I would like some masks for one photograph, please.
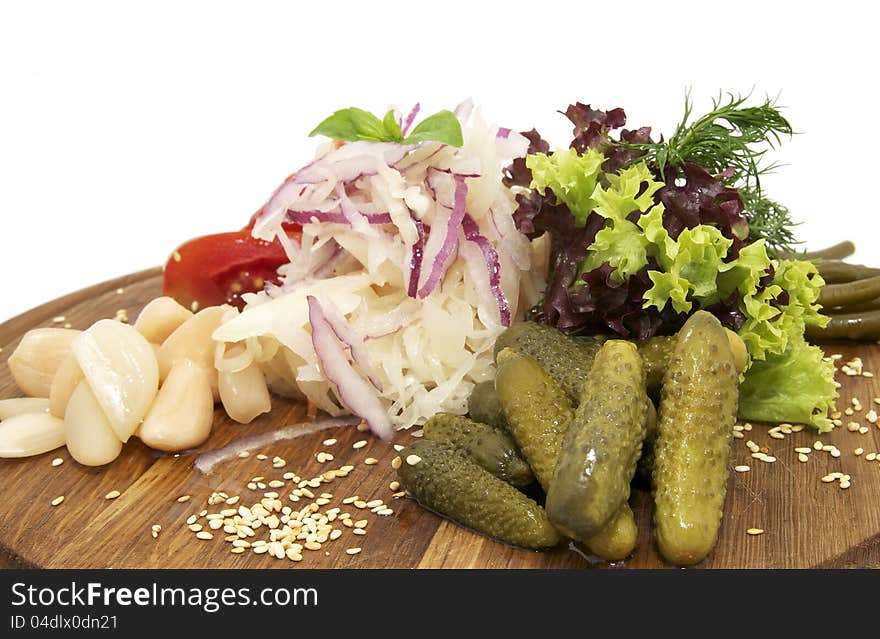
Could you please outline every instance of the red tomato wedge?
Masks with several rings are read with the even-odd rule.
[[[262,290],[266,283],[279,283],[277,268],[289,261],[278,239],[269,242],[251,237],[251,229],[259,211],[251,219],[247,227],[238,231],[201,236],[187,241],[175,250],[165,265],[164,271],[163,294],[172,297],[187,308],[195,309],[226,303],[231,304],[241,309],[244,305],[242,294]],[[299,225],[285,224],[284,228],[291,239],[298,240],[301,234]]]

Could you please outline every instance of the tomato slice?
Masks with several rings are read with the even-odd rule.
[[[244,305],[242,294],[262,290],[266,283],[279,283],[277,268],[289,261],[280,242],[276,239],[271,242],[253,238],[250,230],[257,215],[255,213],[247,227],[238,231],[201,236],[187,241],[175,250],[165,265],[163,287],[164,294],[172,297],[187,308],[195,309],[226,303],[231,304],[241,309]],[[302,232],[298,225],[285,224],[284,228],[291,239],[298,240]]]

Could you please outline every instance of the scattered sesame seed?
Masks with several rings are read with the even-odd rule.
[[[406,457],[406,463],[411,466],[417,465],[418,463],[422,461],[422,458],[415,454],[411,454]]]
[[[262,453],[261,453],[256,456],[256,458],[259,460],[264,460],[268,459],[268,456]]]
[[[199,524],[195,523],[188,525],[189,530],[193,532],[198,532],[202,530],[203,526]]]
[[[764,534],[764,529],[758,528],[750,528],[746,531],[748,535],[756,536],[759,535]]]
[[[120,496],[121,492],[117,490],[113,490],[105,494],[105,499],[110,500],[115,499]]]
[[[60,505],[64,500],[66,498],[62,495],[55,498],[51,501],[51,502],[52,507]]]
[[[328,438],[330,439],[326,439],[321,443],[325,446],[331,446],[337,443],[337,439],[333,438]]]
[[[242,450],[244,451],[239,451],[237,456],[240,458],[246,458],[250,456],[250,453],[247,451]]]
[[[369,457],[365,459],[364,463],[367,465],[374,465],[378,463],[378,459],[371,457]]]
[[[858,447],[853,451],[855,456],[860,456],[864,453],[864,449],[860,447]]]
[[[396,456],[392,459],[391,464],[392,469],[396,469],[400,468],[402,461],[400,456]]]
[[[877,454],[872,452],[873,453],[868,453],[864,458],[868,461],[873,461],[877,458]]]
[[[743,426],[744,430],[747,431],[751,431],[752,429],[753,428],[751,423],[745,423]]]
[[[397,481],[392,481],[389,485],[389,489],[392,491],[396,491],[400,488],[400,483]]]
[[[863,377],[868,378],[873,378],[874,376],[874,374],[872,372],[868,371],[864,371],[862,374]]]
[[[806,463],[807,462],[809,458],[807,454],[802,453],[798,453],[798,458],[797,456],[798,461],[802,463]]]
[[[841,452],[839,449],[835,448],[834,449],[830,451],[830,455],[835,458],[839,458],[841,456]]]
[[[741,424],[735,424],[733,427],[734,432],[741,432],[743,429],[743,425]]]
[[[861,426],[858,430],[859,434],[861,434],[863,435],[868,433],[869,429],[869,428],[865,426]]]
[[[806,454],[812,453],[812,449],[808,447],[797,447],[793,450],[797,453]]]
[[[851,485],[851,481],[849,480],[841,480],[839,487],[842,489],[848,489]]]
[[[733,437],[739,439],[743,439],[744,437],[743,433],[742,432],[734,431],[733,433]]]
[[[754,453],[759,451],[760,447],[754,442],[752,440],[748,440],[746,443],[747,448]]]
[[[751,468],[747,465],[738,465],[734,467],[735,471],[740,473],[749,472]]]
[[[388,516],[394,513],[393,509],[386,507],[376,511],[376,514],[382,516]]]
[[[345,552],[350,555],[355,555],[361,552],[363,550],[359,547],[351,547],[353,548],[348,548]]]
[[[819,451],[823,449],[823,445],[821,441],[817,439],[813,446],[814,450]]]
[[[362,448],[366,446],[368,442],[366,441],[368,440],[359,440],[353,444],[352,447],[357,450]]]
[[[865,419],[870,423],[876,424],[878,420],[878,413],[873,408],[865,414]]]
[[[197,522],[197,515],[189,515],[191,516],[187,518],[186,523],[187,525],[191,525]]]
[[[767,434],[772,438],[777,439],[785,439],[785,435],[778,431],[772,431]]]
[[[64,461],[63,458],[57,457],[52,460],[51,465],[52,467],[56,467],[61,465]]]
[[[190,500],[191,499],[191,495],[186,494],[179,497],[175,500],[179,503],[184,503]]]
[[[63,315],[58,315],[60,316],[55,316],[52,320],[53,323],[62,323],[66,321],[66,317]]]
[[[847,430],[850,432],[856,432],[860,429],[860,425],[856,422],[849,422],[847,425]]]
[[[202,540],[208,540],[213,539],[213,535],[211,532],[205,531],[200,531],[195,534],[195,538]]]

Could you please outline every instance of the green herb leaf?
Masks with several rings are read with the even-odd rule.
[[[460,124],[458,119],[452,111],[443,110],[428,117],[418,124],[404,141],[406,143],[415,143],[425,141],[436,141],[455,147],[461,147],[463,143],[463,138]]]
[[[348,141],[356,141],[360,140],[377,142],[388,141],[388,133],[383,122],[371,113],[355,107],[350,107],[337,111],[323,121],[309,134],[310,136],[323,135],[334,139]]]
[[[383,121],[383,124],[387,138],[391,141],[399,142],[403,142],[403,136],[399,125],[396,119],[394,109],[387,111]]]

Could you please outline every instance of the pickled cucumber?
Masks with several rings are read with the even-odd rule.
[[[535,549],[556,546],[562,538],[550,523],[545,511],[533,500],[482,468],[458,448],[450,444],[424,440],[415,443],[400,452],[402,462],[397,472],[402,484],[411,495],[424,506],[476,531],[512,545]]]
[[[593,554],[610,561],[619,561],[630,555],[637,545],[638,530],[633,513],[628,503],[624,503],[612,518],[610,522],[599,532],[585,540],[584,543]]]
[[[513,325],[498,337],[495,344],[496,362],[502,350],[510,346],[518,352],[534,359],[565,392],[570,400],[576,404],[579,400],[582,388],[592,363],[589,348],[583,348],[558,329],[550,326],[533,322],[521,322]]]
[[[511,348],[505,348],[498,353],[495,386],[510,432],[545,492],[549,490],[564,435],[573,417],[572,403],[565,392],[534,359]]]
[[[653,402],[649,399],[646,406],[646,433],[641,452],[637,465],[634,482],[639,487],[650,491],[654,462],[654,448],[656,440],[657,430],[657,413]]]
[[[484,423],[480,423],[458,415],[439,413],[428,419],[423,428],[423,436],[425,440],[449,443],[458,447],[465,452],[480,466],[502,480],[516,486],[526,486],[534,480],[534,476],[528,464],[521,455],[513,439],[507,432]]]
[[[474,387],[468,400],[468,415],[475,421],[487,424],[506,430],[507,426],[501,405],[496,392],[493,379],[478,384]]]
[[[639,353],[642,358],[646,377],[646,386],[651,389],[656,389],[661,386],[666,368],[674,347],[674,336],[656,336],[636,343]]]
[[[706,557],[716,542],[725,497],[732,430],[736,418],[738,387],[733,355],[727,335],[718,320],[707,312],[699,311],[689,318],[677,336],[674,351],[665,374],[660,405],[653,478],[655,535],[661,555],[669,562],[680,565],[696,564]]]
[[[647,397],[645,387],[645,373],[635,343],[619,340],[608,340],[598,351],[583,389],[581,400],[563,440],[553,479],[547,493],[546,508],[551,521],[560,531],[575,539],[583,541],[597,534],[609,523],[629,497],[630,487],[646,431]]]

